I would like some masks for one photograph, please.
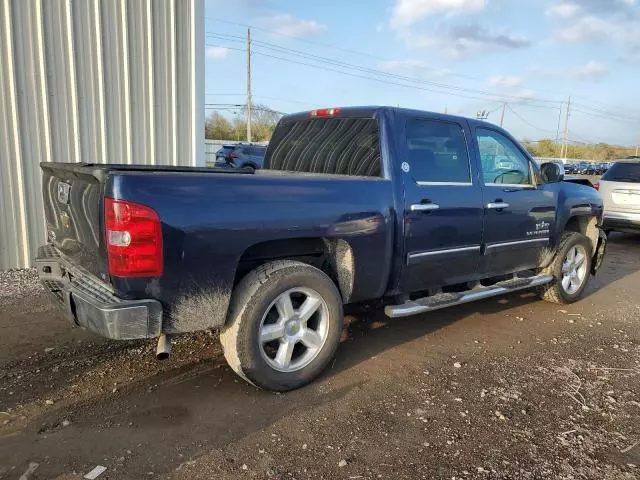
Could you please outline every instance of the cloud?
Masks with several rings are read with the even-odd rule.
[[[406,60],[392,60],[383,62],[379,66],[380,69],[388,71],[399,70],[404,70],[412,68],[425,68],[424,62],[418,60],[408,59]]]
[[[581,6],[571,3],[560,3],[548,7],[545,12],[549,16],[554,16],[564,18],[568,18],[573,16],[577,14],[581,10]]]
[[[280,13],[262,19],[262,23],[269,25],[269,29],[276,32],[276,33],[292,37],[304,37],[318,34],[326,30],[327,26],[319,23],[314,20],[306,20],[295,17],[290,14]]]
[[[640,45],[640,7],[638,0],[580,0],[551,5],[544,11],[555,23],[551,37],[553,41],[563,43],[613,42],[625,49],[632,49]]]
[[[208,46],[205,51],[206,58],[212,59],[216,60],[225,58],[230,54],[230,49],[225,47],[215,46]]]
[[[398,29],[410,26],[436,13],[451,12],[467,12],[482,10],[487,4],[487,0],[396,0],[391,15],[390,24],[392,28]]]
[[[525,89],[523,89],[512,95],[519,99],[519,101],[525,102],[527,101],[536,99],[537,97],[536,93],[531,90]]]
[[[417,34],[410,31],[400,33],[408,47],[428,47],[436,49],[440,53],[456,58],[466,57],[476,54],[512,49],[519,49],[527,47],[531,44],[530,40],[505,30],[497,30],[489,29],[477,23],[471,23],[463,25],[441,26],[432,34]]]
[[[508,87],[510,88],[522,86],[523,80],[521,77],[513,76],[497,75],[489,78],[488,81],[488,85],[494,87]]]
[[[559,76],[576,78],[581,79],[593,79],[602,77],[609,74],[609,70],[606,66],[599,62],[592,60],[583,65],[572,67],[555,69],[546,67],[534,67],[530,70],[536,74],[548,76]]]
[[[588,78],[601,77],[606,75],[610,72],[607,67],[600,63],[592,60],[583,66],[581,66],[568,70],[568,74],[575,77],[580,78]]]
[[[434,68],[419,60],[413,59],[405,59],[403,60],[394,60],[386,61],[378,65],[379,69],[387,72],[396,73],[408,74],[413,77],[425,79],[430,78],[437,78],[449,75],[453,72],[449,69],[445,68]]]

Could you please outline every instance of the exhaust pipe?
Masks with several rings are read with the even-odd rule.
[[[164,333],[159,336],[156,351],[156,356],[157,360],[164,360],[170,357],[171,351],[171,339],[170,335],[164,334]]]

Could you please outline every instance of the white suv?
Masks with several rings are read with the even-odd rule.
[[[599,184],[599,189],[602,197],[604,209],[603,227],[606,232],[617,231],[640,233],[640,160],[621,160],[613,164],[601,178]]]

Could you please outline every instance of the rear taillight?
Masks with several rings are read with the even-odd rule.
[[[126,201],[105,198],[104,205],[105,228],[109,273],[114,276],[125,277],[144,277],[161,276],[163,271],[162,235],[161,224],[158,214],[149,207]]]
[[[600,183],[599,182],[595,182],[594,184],[593,182],[593,187],[597,190],[599,190],[600,186]]]
[[[313,117],[330,117],[338,115],[340,112],[340,108],[326,108],[324,109],[319,109],[311,111],[310,116]]]

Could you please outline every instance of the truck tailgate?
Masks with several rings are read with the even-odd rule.
[[[106,172],[98,167],[93,168],[76,164],[45,163],[41,165],[43,173],[43,195],[48,241],[53,244],[74,264],[103,279],[107,278],[106,256],[102,248],[104,235],[102,225],[102,211],[104,176]]]

